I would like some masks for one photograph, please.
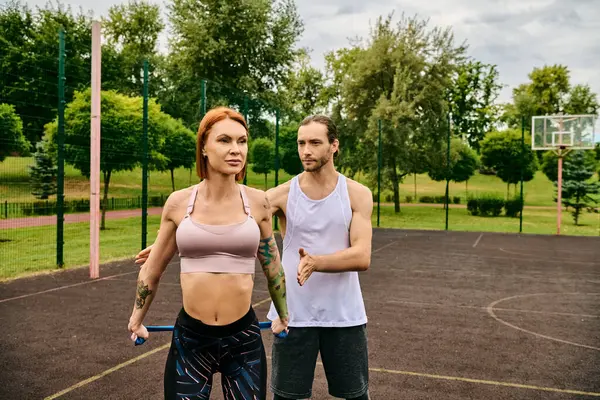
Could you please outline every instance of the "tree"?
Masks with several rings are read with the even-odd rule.
[[[65,99],[68,103],[72,98],[74,91],[89,85],[91,41],[90,16],[80,13],[76,15],[72,13],[70,8],[59,3],[55,6],[50,4],[32,11],[28,6],[17,1],[12,1],[5,7],[0,7],[0,69],[0,97],[8,103],[14,104],[16,111],[22,118],[24,134],[32,146],[40,140],[44,132],[44,125],[55,117],[58,103],[57,87],[58,81],[58,43],[59,28],[65,28],[65,57],[67,61],[65,69],[66,78]]]
[[[395,212],[400,212],[400,202],[399,183],[411,170],[409,153],[412,148],[440,148],[447,131],[448,93],[456,67],[464,56],[465,47],[461,45],[455,46],[452,30],[439,28],[427,29],[428,22],[403,16],[395,27],[392,23],[392,14],[384,19],[379,17],[370,38],[354,56],[354,62],[348,67],[348,78],[343,80],[341,92],[345,111],[360,135],[356,140],[360,151],[352,155],[353,162],[362,166],[371,176],[371,182],[375,181],[377,170],[378,125],[381,119],[382,127],[382,173],[385,178],[384,185],[394,191]]]
[[[596,94],[592,92],[588,85],[576,85],[571,87],[568,67],[561,65],[553,65],[534,69],[529,75],[530,82],[519,85],[513,92],[513,103],[504,105],[504,113],[500,119],[512,128],[520,128],[522,117],[525,121],[525,130],[531,131],[531,116],[553,115],[559,113],[572,114],[595,114],[599,107]]]
[[[589,195],[600,193],[600,183],[589,181],[595,173],[594,169],[596,165],[594,158],[589,156],[583,151],[574,151],[570,158],[564,161],[562,191],[563,204],[568,207],[572,207],[572,215],[574,219],[575,225],[578,225],[579,218],[582,211],[586,208],[591,211],[591,203],[597,204],[599,202]],[[557,181],[555,185],[557,188]]]
[[[498,110],[494,103],[502,86],[498,82],[498,73],[495,65],[487,65],[475,60],[471,60],[460,65],[453,81],[450,91],[450,103],[453,126],[458,133],[464,136],[472,148],[479,150],[479,143],[495,122],[497,118]]]
[[[597,96],[597,94],[592,92],[589,85],[576,85],[570,90],[564,109],[564,113],[573,115],[582,114],[590,114],[594,115],[597,114],[599,107]]]
[[[16,114],[14,106],[7,104],[0,104],[0,162],[4,161],[4,159],[12,153],[23,153],[24,155],[28,154],[30,147],[29,143],[23,134],[23,125],[20,117]]]
[[[198,108],[201,79],[220,85],[209,85],[211,101],[224,98],[232,105],[243,106],[243,92],[252,93],[267,103],[274,104],[277,98],[276,90],[288,75],[298,51],[293,47],[304,29],[293,0],[243,0],[235,2],[220,0],[197,1],[193,0],[173,0],[168,7],[171,28],[170,46],[172,50],[168,58],[167,69],[169,78],[165,85],[165,90],[160,97],[168,113],[184,120],[187,126],[196,125],[198,118]],[[258,108],[249,110],[249,115],[258,116],[262,110]],[[236,88],[237,96],[232,96],[228,88]],[[215,103],[210,103],[208,108],[214,107]],[[259,108],[264,103],[256,103]]]
[[[260,138],[253,141],[253,144],[251,148],[252,166],[252,171],[258,174],[264,174],[265,182],[265,191],[268,187],[267,181],[268,173],[273,170],[274,165],[274,145],[272,141],[266,138]]]
[[[184,127],[182,123],[178,120],[172,120],[167,126],[167,130],[164,142],[161,147],[160,152],[166,159],[165,168],[170,171],[172,184],[172,190],[175,191],[174,170],[181,167],[191,169],[195,162],[195,136],[191,131]]]
[[[282,126],[280,130],[280,147],[281,157],[280,157],[282,169],[289,175],[297,175],[303,171],[303,167],[298,153],[297,138],[297,124]]]
[[[142,97],[128,97],[113,91],[102,91],[101,96],[101,129],[102,135],[100,157],[100,166],[104,185],[101,229],[105,229],[105,214],[108,203],[109,186],[112,173],[117,171],[132,170],[143,160]],[[91,89],[75,93],[74,100],[65,107],[65,144],[64,148],[65,162],[77,168],[84,176],[89,177],[90,173],[90,129]],[[165,157],[159,153],[164,136],[169,129],[168,124],[172,118],[162,112],[154,100],[150,100],[148,104],[148,133],[149,167],[156,169],[163,168],[166,162]],[[52,142],[54,152],[56,151],[57,135],[57,120],[46,125],[46,139]]]
[[[160,16],[160,6],[143,1],[134,0],[126,4],[114,5],[109,8],[108,17],[103,19],[104,36],[107,42],[103,47],[103,89],[108,90],[115,90],[131,96],[141,95],[143,86],[143,65],[145,60],[149,60],[149,74],[152,78],[149,82],[149,97],[156,96],[161,87],[160,74],[154,73],[161,68],[163,61],[157,52],[158,37],[163,30],[165,26]]]
[[[484,166],[495,170],[498,177],[507,184],[507,200],[509,197],[509,185],[519,183],[522,177],[525,182],[532,180],[538,168],[537,158],[531,148],[531,139],[529,135],[525,135],[525,145],[521,144],[521,133],[516,130],[511,130],[489,133],[482,142],[481,149],[481,161]]]
[[[476,152],[460,139],[455,138],[451,140],[449,166],[447,158],[447,150],[441,153],[437,153],[429,168],[428,174],[433,181],[444,181],[449,180],[455,182],[467,182],[475,173],[479,166],[479,159]]]
[[[57,168],[48,149],[48,143],[42,140],[36,144],[36,151],[34,154],[34,165],[29,167],[29,172],[32,189],[32,194],[39,199],[47,199],[52,195],[56,194],[57,192],[56,180]]]
[[[288,120],[300,120],[306,116],[310,115],[322,110],[326,102],[326,97],[324,91],[325,79],[323,73],[310,65],[310,56],[306,51],[302,51],[298,56],[281,91],[284,103],[285,114],[288,116]]]

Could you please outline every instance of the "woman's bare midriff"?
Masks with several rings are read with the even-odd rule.
[[[212,273],[199,273],[180,274],[184,309],[190,316],[208,325],[225,325],[235,322],[245,315],[250,309],[253,286],[253,276],[248,274]]]

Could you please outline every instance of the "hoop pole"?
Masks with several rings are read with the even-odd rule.
[[[562,202],[562,178],[563,156],[562,151],[557,155],[559,156],[558,161],[558,183],[557,206],[557,235],[560,235],[561,222]]]
[[[100,120],[101,106],[101,26],[99,21],[93,21],[92,26],[91,89],[91,114],[90,169],[90,279],[99,278],[99,246],[100,198],[100,155],[101,125]]]

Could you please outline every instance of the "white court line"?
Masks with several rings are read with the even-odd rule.
[[[477,246],[483,235],[483,233],[481,233],[475,242],[473,246],[474,249]]]
[[[44,398],[44,400],[53,400],[76,389],[80,388],[89,384],[110,374],[136,362],[158,352],[169,348],[171,344],[170,340],[169,342],[159,347],[149,351],[131,359],[119,364],[100,373],[77,383],[61,391]],[[267,302],[271,301],[270,297],[257,302],[251,306],[255,308]]]
[[[85,285],[94,283],[106,280],[110,280],[116,277],[139,273],[139,270],[130,272],[117,274],[105,277],[73,284],[61,286],[50,289],[32,293],[14,297],[0,300],[0,303],[16,300],[33,296],[70,288]],[[178,263],[178,261],[172,262],[166,265],[169,266]]]
[[[533,294],[518,295],[505,298],[496,301],[487,306],[487,311],[489,315],[497,321],[507,326],[522,332],[530,334],[540,338],[584,348],[600,351],[600,348],[569,341],[537,333],[520,327],[510,323],[496,316],[494,312],[496,305],[502,302],[517,298],[550,295],[554,296],[559,295],[600,295],[600,293],[539,293]]]
[[[462,308],[467,309],[488,310],[488,306],[480,306],[458,305],[435,303],[425,302],[421,302],[397,300],[388,300],[387,303],[423,306],[427,306],[447,308]],[[494,310],[499,311],[536,314],[548,315],[567,316],[589,318],[600,318],[600,315],[586,314],[569,313],[561,312],[554,312],[533,310],[529,310],[506,308],[500,308],[494,307]]]

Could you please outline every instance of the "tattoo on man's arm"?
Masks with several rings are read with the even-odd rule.
[[[147,297],[153,293],[152,290],[150,290],[148,285],[146,284],[141,280],[139,280],[137,284],[137,285],[136,308],[139,309],[143,308],[146,302]]]

